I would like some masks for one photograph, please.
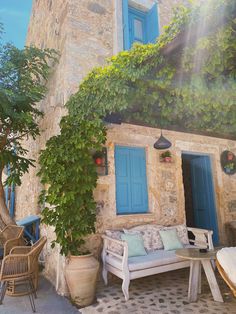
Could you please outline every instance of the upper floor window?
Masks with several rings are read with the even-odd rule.
[[[155,3],[152,8],[148,11],[142,11],[130,6],[127,0],[123,0],[123,29],[124,49],[127,50],[131,48],[133,43],[137,42],[145,44],[150,43],[155,43],[156,39],[159,34],[158,20],[157,9],[157,4]]]

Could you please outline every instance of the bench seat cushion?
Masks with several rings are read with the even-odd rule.
[[[151,252],[147,255],[143,256],[130,257],[128,260],[128,266],[130,271],[134,271],[139,270],[146,269],[154,267],[166,265],[174,263],[183,261],[184,260],[180,258],[175,255],[175,251],[173,251],[157,250],[159,251]],[[121,270],[121,260],[113,256],[108,255],[106,258],[106,262],[112,266],[116,268]]]

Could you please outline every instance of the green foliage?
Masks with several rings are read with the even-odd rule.
[[[20,184],[20,177],[27,171],[29,166],[33,164],[33,160],[25,158],[27,151],[22,145],[22,140],[27,139],[30,135],[34,139],[39,134],[38,119],[42,116],[42,112],[36,107],[36,103],[43,99],[46,92],[46,84],[50,71],[50,63],[56,61],[56,55],[55,51],[47,49],[43,50],[34,47],[30,47],[20,50],[10,44],[0,46],[0,174],[4,167],[9,164],[11,169],[11,175],[7,178],[7,183],[11,183]]]
[[[168,150],[166,151],[162,153],[161,153],[160,157],[161,155],[161,158],[170,157],[172,157],[171,152]]]
[[[130,51],[124,51],[109,59],[107,65],[102,68],[96,68],[88,74],[80,86],[79,91],[70,98],[67,104],[68,114],[61,122],[61,134],[49,140],[46,148],[42,153],[40,158],[42,183],[48,186],[40,200],[50,205],[43,212],[45,223],[55,227],[56,237],[56,242],[61,245],[61,253],[66,254],[80,254],[84,237],[94,230],[94,225],[96,220],[93,193],[97,178],[94,164],[92,160],[92,150],[100,150],[106,139],[106,133],[102,121],[107,114],[114,112],[121,112],[126,121],[144,122],[152,126],[160,125],[160,116],[162,116],[162,125],[174,125],[179,124],[187,128],[214,130],[236,132],[235,69],[236,42],[235,37],[235,0],[212,0],[208,3],[199,5],[190,3],[188,7],[182,6],[175,10],[173,20],[155,44],[141,45],[136,43]],[[184,47],[180,45],[178,51],[169,56],[164,53],[165,49],[179,38],[184,41]],[[202,28],[202,25],[208,25],[207,29]],[[198,36],[191,38],[192,33]]]
[[[99,150],[105,139],[105,128],[100,119],[89,120],[85,120],[78,116],[65,116],[61,122],[61,134],[53,137],[47,142],[46,150],[41,154],[40,161],[41,167],[40,174],[43,183],[48,185],[48,189],[44,190],[41,195],[41,201],[51,205],[43,210],[43,223],[55,226],[56,241],[61,247],[61,253],[67,255],[70,253],[75,255],[84,253],[80,248],[84,242],[83,237],[94,232],[94,222],[96,218],[96,205],[93,199],[93,191],[96,186],[97,175],[95,166],[91,151]]]

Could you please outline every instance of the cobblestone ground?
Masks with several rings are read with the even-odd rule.
[[[97,302],[91,306],[79,310],[84,314],[102,313],[111,314],[127,314],[131,313],[144,314],[155,314],[159,313],[164,314],[180,314],[191,313],[198,314],[202,313],[213,314],[236,314],[236,298],[233,297],[229,289],[218,274],[217,278],[224,301],[224,303],[215,302],[212,297],[209,287],[204,274],[202,274],[202,293],[196,303],[188,303],[187,297],[189,274],[189,269],[183,269],[181,270],[173,271],[131,281],[130,288],[130,298],[128,302],[125,302],[121,289],[121,282],[119,279],[112,277],[107,287],[101,284],[99,285],[97,293]]]

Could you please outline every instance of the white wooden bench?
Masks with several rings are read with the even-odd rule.
[[[104,243],[102,253],[103,268],[102,273],[103,279],[106,285],[108,284],[108,272],[112,273],[123,280],[122,289],[126,302],[129,298],[129,288],[130,280],[165,272],[183,268],[190,266],[190,262],[179,258],[175,255],[175,251],[168,251],[161,249],[155,251],[144,256],[128,257],[128,244],[124,241],[114,239],[108,236],[104,235],[103,238]],[[187,227],[188,231],[192,232],[194,236],[194,240],[189,239],[189,245],[185,247],[193,247],[206,248],[210,250],[214,250],[212,239],[213,232],[205,229],[191,228]],[[122,255],[117,254],[109,249],[111,243],[121,245],[123,249]]]

